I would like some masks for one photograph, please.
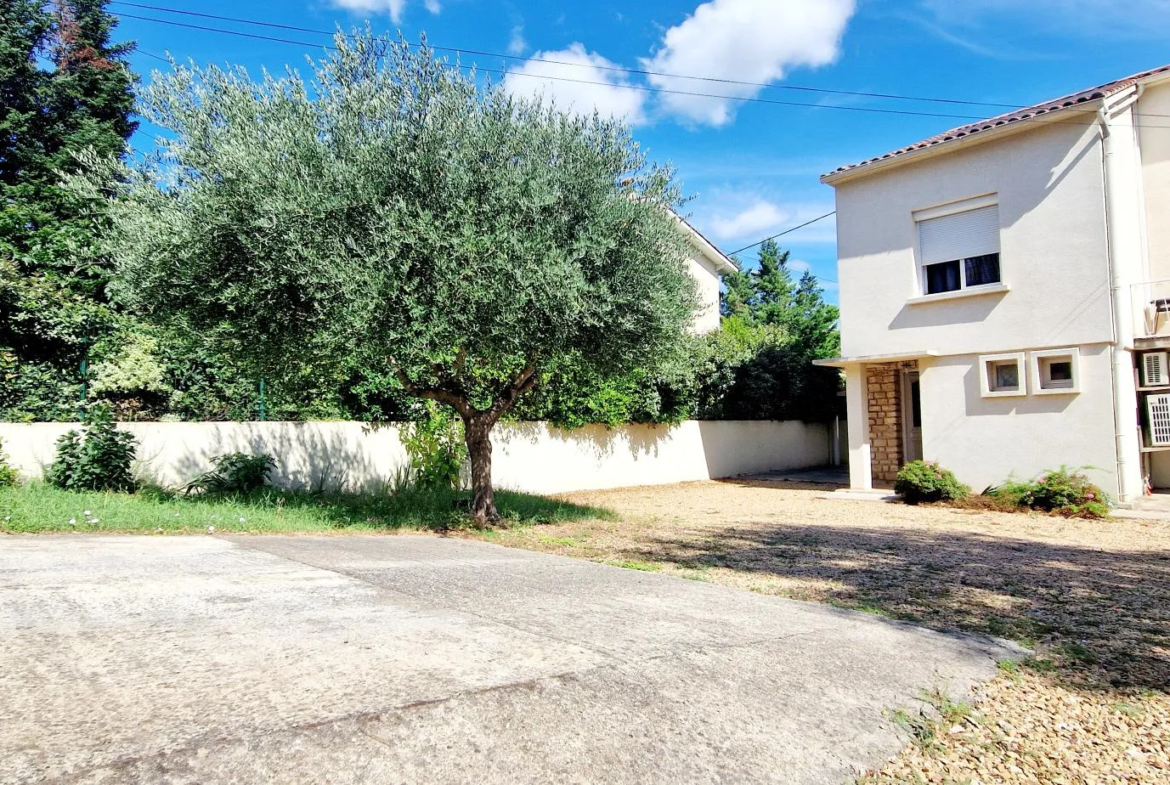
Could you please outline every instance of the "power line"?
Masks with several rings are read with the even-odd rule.
[[[475,68],[478,72],[551,81],[612,87],[643,92],[679,95],[747,103],[833,110],[860,113],[962,120],[979,122],[990,119],[976,115],[966,115],[879,108],[846,106],[705,93],[631,84],[620,84],[496,69],[473,65],[462,68]],[[337,51],[334,45],[309,42],[175,21],[148,17],[122,12],[114,12],[121,17],[142,21],[251,39]],[[1048,113],[1015,119],[1012,124],[1020,124],[1046,120]],[[1053,125],[1070,125],[1093,126],[1094,122],[1052,120]],[[1170,126],[1135,123],[1135,127],[1145,128],[1170,129]]]
[[[792,233],[798,230],[806,227],[828,218],[836,214],[835,210],[785,230],[739,249],[728,254],[728,256],[733,256],[742,252],[763,244],[764,243]]]
[[[476,64],[475,69],[480,72],[570,83],[596,85],[655,93],[670,94],[752,103],[809,108],[819,108],[855,112],[966,120],[979,120],[984,118],[978,116],[864,107],[855,107],[727,95],[678,90],[631,84],[616,84],[573,78],[534,74],[482,67]],[[159,19],[121,12],[115,12],[120,17],[184,28],[299,46],[336,50],[335,46],[232,30],[169,20]]]
[[[542,63],[570,67],[585,67],[601,70],[635,75],[686,80],[813,93],[894,100],[929,102],[957,105],[978,106],[1006,109],[1021,109],[1026,107],[1020,105],[946,98],[917,96],[823,88],[786,84],[774,84],[725,78],[680,74],[615,66],[607,66],[535,57],[530,57],[448,46],[429,45],[435,50],[473,56],[492,57],[516,61]],[[337,32],[280,23],[220,15],[161,6],[114,0],[113,5],[120,5],[153,11],[305,33],[333,36]],[[129,18],[147,19],[126,14]],[[163,22],[167,20],[147,20]],[[342,33],[348,37],[353,35]]]
[[[169,64],[171,63],[171,60],[167,58],[142,49],[137,47],[134,51],[138,53],[162,62]]]

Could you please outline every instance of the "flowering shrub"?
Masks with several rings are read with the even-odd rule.
[[[970,495],[971,489],[957,480],[953,473],[934,462],[914,461],[907,464],[899,471],[894,488],[896,493],[903,497],[905,503],[914,504],[926,502],[948,501],[962,499]]]
[[[1000,500],[1007,501],[1016,506],[1074,517],[1103,518],[1109,515],[1110,501],[1107,495],[1097,486],[1091,483],[1083,472],[1062,465],[1059,469],[1047,472],[1029,482],[1009,482],[998,488],[989,489],[986,494]]]

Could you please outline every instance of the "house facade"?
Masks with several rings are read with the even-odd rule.
[[[1170,65],[948,132],[900,150],[840,169],[821,178],[836,189],[842,357],[826,362],[846,371],[851,489],[866,490],[892,483],[901,465],[918,458],[940,462],[977,490],[1013,477],[1025,479],[1059,466],[1086,467],[1092,479],[1123,503],[1140,498],[1146,483],[1170,488],[1170,373],[1165,352],[1170,344],[1170,153]]]
[[[692,326],[692,332],[696,334],[705,334],[720,329],[720,308],[721,276],[734,272],[738,270],[734,262],[682,217],[675,214],[693,252],[689,262],[688,271],[697,282],[700,305]]]

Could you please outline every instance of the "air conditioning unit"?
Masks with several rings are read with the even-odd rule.
[[[1146,396],[1149,430],[1150,446],[1170,446],[1170,394],[1158,394]]]
[[[1143,386],[1149,387],[1170,386],[1170,365],[1168,365],[1168,352],[1150,352],[1143,355],[1142,366],[1142,372]]]

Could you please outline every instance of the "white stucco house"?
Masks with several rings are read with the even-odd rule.
[[[1146,478],[1155,487],[1170,487],[1170,156],[1170,70],[1167,66],[963,127],[823,176],[836,193],[842,345],[842,357],[825,363],[846,371],[851,488],[859,491],[890,482],[902,464],[917,457],[940,462],[977,490],[1013,476],[1024,479],[1056,466],[1091,467],[1090,476],[1122,503],[1140,498]]]
[[[738,270],[734,262],[721,251],[701,233],[681,216],[675,214],[694,253],[689,263],[689,272],[698,284],[701,305],[691,330],[698,335],[716,331],[720,325],[720,307],[721,276]]]

